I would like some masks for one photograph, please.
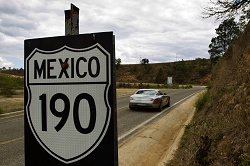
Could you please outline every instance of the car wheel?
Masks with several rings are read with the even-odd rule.
[[[170,97],[166,106],[169,107],[170,107]]]
[[[158,108],[157,109],[158,112],[161,112],[163,107],[162,104],[162,100]]]

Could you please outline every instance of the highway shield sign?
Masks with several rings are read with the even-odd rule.
[[[114,58],[113,53],[113,42],[110,42],[110,52],[104,48],[101,43],[92,41],[84,47],[68,45],[66,41],[59,49],[57,43],[53,50],[38,45],[42,43],[46,43],[46,38],[41,41],[31,39],[25,42],[26,47],[33,44],[35,47],[28,50],[25,59],[25,126],[28,130],[24,133],[28,140],[34,137],[36,142],[46,154],[51,157],[51,164],[56,159],[59,163],[77,165],[81,163],[91,163],[88,165],[93,165],[93,158],[98,158],[102,152],[110,149],[99,149],[99,147],[103,147],[107,148],[106,145],[102,146],[106,142],[108,138],[114,141],[111,147],[112,151],[110,155],[114,159],[113,163],[117,162],[116,155],[116,135],[115,104],[114,105],[115,97],[114,93],[113,62]],[[89,35],[81,35],[75,40],[75,35],[72,40],[87,42]],[[27,163],[36,163],[37,160],[26,158]],[[52,44],[55,39],[48,38],[47,42]],[[29,146],[27,145],[27,154],[29,157]],[[109,39],[113,38],[112,33],[109,33]],[[98,36],[102,37],[102,34],[95,34],[95,38]],[[60,42],[65,37],[59,37]],[[29,143],[25,140],[25,145]],[[112,132],[107,132],[111,129]]]

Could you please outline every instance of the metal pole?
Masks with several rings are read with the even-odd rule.
[[[79,33],[79,7],[78,9],[75,5],[71,4],[71,9],[69,10],[65,10],[65,36],[70,35],[78,35]]]

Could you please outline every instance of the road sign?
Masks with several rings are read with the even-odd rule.
[[[172,83],[172,77],[168,77],[168,81],[167,81],[170,86]]]
[[[26,164],[35,165],[43,163],[42,165],[61,165],[65,164],[70,165],[111,165],[117,165],[117,142],[115,93],[115,81],[113,73],[114,69],[114,57],[113,32],[101,33],[38,39],[25,40],[25,148],[25,160]],[[40,151],[35,154],[34,147],[39,147]],[[40,153],[44,154],[41,157]]]

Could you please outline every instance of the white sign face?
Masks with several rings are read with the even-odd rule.
[[[172,77],[168,77],[168,84],[172,84]]]
[[[111,116],[111,108],[108,101],[108,93],[111,82],[111,76],[110,55],[100,44],[96,44],[88,48],[82,49],[74,49],[66,46],[54,51],[43,51],[36,48],[26,59],[26,86],[28,90],[28,99],[26,107],[26,114],[31,129],[36,139],[45,150],[55,158],[65,163],[71,163],[79,160],[90,154],[101,142],[108,128]],[[67,69],[62,69],[61,63],[67,64]]]

